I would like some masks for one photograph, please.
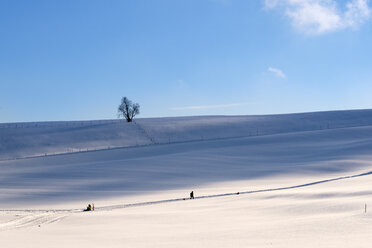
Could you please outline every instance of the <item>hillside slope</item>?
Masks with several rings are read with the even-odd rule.
[[[372,215],[370,210],[372,191],[372,128],[369,117],[370,111],[334,112],[270,116],[161,118],[157,119],[141,119],[136,123],[128,124],[116,122],[96,123],[81,123],[80,127],[66,127],[72,123],[54,123],[49,127],[39,127],[42,123],[35,127],[16,128],[6,127],[1,131],[12,129],[14,137],[8,133],[9,142],[1,146],[19,155],[24,155],[26,149],[17,145],[22,141],[34,152],[46,147],[62,149],[66,145],[76,147],[80,145],[85,147],[114,142],[128,147],[0,161],[0,247],[50,247],[50,243],[55,247],[126,247],[278,247],[283,248],[300,247],[369,247],[372,241],[371,230]],[[89,203],[95,203],[96,211],[86,212],[81,210]],[[187,199],[191,189],[195,192],[195,200]],[[56,142],[45,146],[40,140]],[[133,145],[141,139],[142,145]],[[258,129],[258,135],[250,133]]]
[[[337,111],[276,115],[254,116],[212,116],[190,117],[158,118],[139,119],[132,123],[127,123],[117,120],[98,121],[21,123],[0,124],[0,159],[9,159],[65,153],[77,152],[89,150],[99,150],[117,147],[133,147],[147,145],[172,143],[176,142],[197,141],[267,135],[272,134],[319,130],[372,125],[372,110],[355,110],[353,111]]]
[[[20,204],[33,205],[58,204],[62,202],[80,202],[80,206],[86,202],[118,197],[137,197],[141,195],[150,195],[164,191],[184,192],[196,188],[200,190],[208,185],[225,182],[260,180],[267,180],[266,187],[274,187],[271,177],[281,177],[288,174],[306,177],[309,181],[360,173],[371,169],[372,147],[372,127],[367,126],[270,135],[194,142],[189,142],[76,153],[53,156],[46,156],[16,160],[0,161],[1,170],[0,175],[0,207],[14,207]],[[295,176],[290,184],[301,184],[305,181],[297,181]],[[248,190],[244,184],[238,191]],[[246,186],[252,187],[252,182]]]

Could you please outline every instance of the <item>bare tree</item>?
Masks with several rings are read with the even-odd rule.
[[[140,106],[138,103],[134,103],[126,97],[123,97],[121,101],[121,103],[118,108],[119,116],[123,116],[127,121],[127,122],[131,122],[133,120],[134,116],[140,113]]]

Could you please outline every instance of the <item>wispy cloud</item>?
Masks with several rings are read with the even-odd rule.
[[[314,35],[327,33],[352,27],[355,28],[357,27],[366,21],[371,18],[371,10],[368,4],[369,0],[349,0],[344,7],[339,5],[336,0],[265,0],[265,6],[269,9],[279,8],[284,10],[285,14],[291,21],[293,26],[303,33]]]
[[[181,88],[187,88],[188,86],[188,85],[184,80],[180,79],[179,78],[176,82],[178,87]]]
[[[233,0],[209,0],[209,1],[218,3],[223,4],[231,4],[231,1]]]
[[[178,107],[174,107],[170,109],[172,110],[194,110],[209,109],[226,108],[240,106],[245,105],[245,103],[231,103],[233,104],[229,104],[211,105],[206,105],[192,106]]]
[[[286,78],[286,76],[283,72],[282,70],[276,68],[270,67],[269,66],[268,71],[273,73],[274,74],[278,77],[282,78]]]

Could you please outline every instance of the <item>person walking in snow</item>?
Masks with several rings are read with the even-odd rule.
[[[194,192],[192,190],[190,194],[190,199],[194,199]]]

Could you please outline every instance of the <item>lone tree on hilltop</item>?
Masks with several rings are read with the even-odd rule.
[[[134,103],[126,97],[123,97],[121,101],[121,103],[118,108],[119,116],[123,116],[127,121],[127,122],[131,122],[136,115],[140,113],[140,106],[138,103]]]

